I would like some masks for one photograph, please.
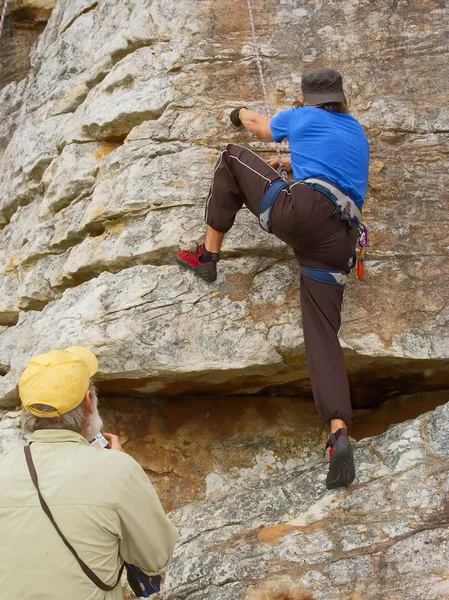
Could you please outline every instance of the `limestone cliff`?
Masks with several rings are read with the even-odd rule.
[[[218,149],[230,140],[247,144],[267,156],[273,148],[233,129],[228,120],[229,109],[239,103],[261,107],[261,92],[252,50],[245,2],[238,0],[184,0],[174,3],[157,0],[58,0],[45,30],[32,50],[29,74],[0,91],[0,402],[7,407],[15,403],[17,378],[30,355],[52,347],[86,343],[100,356],[102,393],[156,395],[208,392],[256,392],[267,386],[309,392],[299,311],[297,266],[285,246],[260,231],[254,218],[243,210],[225,245],[218,282],[211,287],[173,265],[174,251],[201,238],[203,207]],[[372,231],[366,282],[356,283],[354,276],[347,292],[341,340],[347,355],[356,401],[375,399],[379,390],[406,391],[411,384],[431,388],[447,387],[448,325],[447,177],[449,140],[448,83],[443,74],[447,66],[448,6],[443,0],[389,2],[290,0],[259,0],[254,3],[256,24],[273,106],[279,110],[290,106],[298,91],[303,67],[329,64],[342,70],[352,110],[365,126],[372,144],[373,161],[365,217]]]
[[[33,45],[45,27],[57,0],[9,0],[0,47],[0,89],[12,82],[18,82],[26,76],[30,69],[30,51]],[[3,7],[3,0],[0,4],[0,12]]]
[[[314,593],[317,600],[341,600],[353,592],[360,592],[362,600],[449,600],[447,569],[449,557],[449,515],[447,497],[449,486],[449,402],[442,407],[389,429],[385,434],[360,441],[354,449],[358,475],[355,484],[346,490],[325,491],[326,462],[318,453],[310,414],[300,424],[297,409],[294,436],[287,425],[273,433],[273,425],[247,416],[245,432],[241,420],[233,431],[229,431],[230,414],[225,416],[223,429],[189,405],[190,416],[166,406],[166,430],[160,426],[160,413],[154,420],[155,410],[146,412],[144,407],[128,407],[126,423],[118,412],[115,416],[126,449],[136,455],[151,474],[166,507],[175,499],[183,503],[187,485],[199,485],[198,472],[221,459],[227,453],[227,467],[234,461],[226,486],[212,488],[221,475],[216,472],[210,478],[209,499],[179,507],[169,515],[179,528],[180,539],[167,571],[161,600],[241,600],[246,592],[262,581],[278,576],[303,581]],[[0,418],[0,443],[7,452],[24,443],[18,427],[18,413],[10,412]],[[260,450],[253,468],[236,469],[234,464],[252,459],[255,449]],[[209,427],[209,451],[213,456],[208,464],[204,445],[207,441],[206,422]],[[279,446],[269,453],[274,443],[283,444],[289,459],[283,459]],[[364,426],[372,425],[373,415],[365,415]],[[311,448],[302,447],[302,458],[297,451],[302,442]],[[259,440],[253,435],[257,429],[261,430]],[[361,423],[354,427],[362,434]],[[135,597],[126,591],[127,600]]]
[[[327,474],[324,463],[303,467],[264,482],[259,482],[219,500],[194,504],[171,515],[180,526],[181,536],[167,575],[164,600],[240,600],[245,592],[260,581],[278,574],[284,577],[299,578],[313,590],[318,600],[336,600],[358,591],[364,600],[444,600],[449,598],[447,567],[449,556],[449,515],[447,502],[449,439],[447,423],[449,408],[447,404],[434,412],[392,428],[382,436],[365,440],[357,445],[355,456],[359,469],[358,484],[347,490],[325,492],[323,484]]]
[[[368,600],[449,600],[447,578],[448,404],[416,419],[424,404],[395,397],[418,389],[441,390],[432,405],[447,402],[449,343],[447,176],[449,164],[448,58],[449,6],[446,0],[253,0],[257,30],[274,110],[288,109],[299,91],[302,68],[327,64],[342,70],[352,111],[365,126],[372,146],[372,164],[365,218],[372,232],[365,283],[351,281],[346,294],[341,341],[345,350],[355,405],[364,406],[390,398],[386,420],[366,409],[355,416],[354,434],[358,439],[385,431],[387,423],[414,418],[356,446],[358,479],[347,492],[325,492],[320,425],[312,405],[292,399],[292,393],[310,397],[301,326],[297,267],[290,250],[260,230],[255,219],[244,209],[225,243],[217,284],[207,285],[173,265],[176,251],[201,239],[204,204],[217,153],[228,141],[243,143],[268,158],[274,148],[230,127],[228,114],[239,103],[263,110],[262,96],[252,49],[246,3],[242,0],[20,0],[12,2],[4,37],[0,38],[0,407],[0,444],[5,452],[25,441],[18,428],[18,413],[5,411],[18,403],[17,380],[31,355],[56,347],[86,344],[100,357],[99,382],[106,422],[145,468],[180,528],[181,540],[169,569],[163,597],[167,600],[237,600],[251,586],[275,573],[300,576],[322,600],[333,600],[356,589]],[[239,396],[264,391],[269,397]]]

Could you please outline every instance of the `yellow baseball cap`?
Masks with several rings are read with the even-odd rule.
[[[75,408],[83,401],[90,382],[90,378],[98,371],[98,360],[90,350],[80,346],[75,346],[64,350],[53,350],[48,353],[39,355],[31,359],[22,376],[19,383],[19,392],[24,408],[33,415],[44,418],[52,418],[60,416]],[[35,404],[44,404],[55,408],[53,412],[44,412],[34,407]]]

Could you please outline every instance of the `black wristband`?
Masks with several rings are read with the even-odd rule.
[[[239,113],[242,108],[247,108],[243,106],[240,106],[232,111],[230,114],[230,119],[232,124],[236,127],[240,127],[243,125],[239,117]]]

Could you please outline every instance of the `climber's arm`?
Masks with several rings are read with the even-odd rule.
[[[239,111],[238,116],[241,122],[248,130],[259,138],[273,141],[272,133],[270,127],[270,119],[258,113],[242,107]]]

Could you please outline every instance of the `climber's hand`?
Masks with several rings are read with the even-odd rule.
[[[292,172],[291,159],[290,157],[283,157],[282,159],[282,163],[285,168],[286,168],[287,172],[291,173]],[[268,164],[275,169],[278,170],[280,166],[280,162],[278,157],[268,160]]]
[[[236,127],[241,127],[243,124],[239,117],[239,113],[242,108],[247,108],[242,106],[241,107],[235,108],[230,114],[230,119],[232,124]]]

